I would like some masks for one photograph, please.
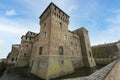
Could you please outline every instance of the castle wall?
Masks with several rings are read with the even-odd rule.
[[[70,51],[68,55],[69,56],[70,56],[72,60],[71,59],[74,69],[76,69],[84,66],[83,61],[82,53],[81,50],[80,37],[77,35],[71,32],[68,32],[68,39],[69,47],[68,45],[69,49],[68,51]]]
[[[42,78],[48,80],[46,79],[50,79],[61,76],[72,73],[73,71],[74,73],[74,70],[71,62],[71,58],[69,57],[55,56],[46,56],[48,55],[44,56],[46,55],[35,58],[35,62],[34,62],[31,72],[36,75]]]
[[[90,67],[90,68],[94,67],[92,68],[96,67],[96,64],[94,60],[91,48],[90,44],[89,35],[88,37],[88,32],[85,28],[81,27],[83,28],[80,28],[76,30],[72,31],[76,34],[79,35],[80,39],[81,46],[80,44],[81,48],[82,54],[82,57],[84,65],[84,67]]]
[[[104,44],[100,45],[92,46],[92,49],[95,60],[97,64],[107,64],[118,58],[120,53],[118,52],[120,51],[119,48],[119,43],[111,43],[107,44]]]

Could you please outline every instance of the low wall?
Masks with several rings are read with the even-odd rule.
[[[108,74],[105,78],[104,80],[120,80],[120,61],[117,62],[117,63]]]
[[[120,60],[116,60],[114,61],[101,69],[90,75],[85,77],[81,77],[68,79],[63,79],[66,80],[119,80],[120,78],[120,72],[119,74],[120,70]]]

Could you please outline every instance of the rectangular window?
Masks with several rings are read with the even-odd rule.
[[[44,37],[46,40],[47,36],[47,32],[44,33]]]
[[[40,54],[41,56],[42,52],[43,47],[40,47],[39,50],[39,56]]]
[[[64,39],[66,42],[67,38],[67,35],[64,35]]]
[[[63,55],[63,46],[59,46],[59,54],[62,55]]]

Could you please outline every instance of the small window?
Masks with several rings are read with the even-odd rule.
[[[24,57],[25,56],[28,54],[24,53]]]
[[[39,50],[39,56],[40,54],[41,56],[42,52],[43,47],[40,47]]]
[[[13,63],[14,59],[14,58],[12,58],[11,60]]]
[[[71,40],[71,45],[73,45],[73,42]]]
[[[66,42],[67,38],[67,35],[64,35],[64,39]]]
[[[44,38],[47,38],[47,32],[44,33]]]
[[[60,14],[60,9],[59,12]]]
[[[44,26],[46,26],[46,23],[44,23]]]
[[[29,40],[31,40],[31,37],[29,37]]]
[[[61,60],[61,63],[64,64],[64,62],[65,61]]]
[[[59,23],[60,28],[62,29],[62,23]]]
[[[25,38],[27,39],[27,35]]]
[[[59,54],[62,55],[63,55],[63,46],[59,46]]]
[[[55,15],[57,14],[55,13],[54,13]]]
[[[25,45],[28,47],[30,45]]]
[[[55,9],[56,11],[56,6]]]

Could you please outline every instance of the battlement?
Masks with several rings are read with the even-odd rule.
[[[28,31],[25,36],[34,37],[38,34],[30,31]]]
[[[19,48],[20,46],[20,44],[12,44],[12,47]]]
[[[50,4],[44,11],[39,18],[41,19],[40,23],[42,23],[50,16],[55,16],[59,19],[67,23],[69,23],[69,15],[68,15],[62,10],[53,3],[51,2]]]

